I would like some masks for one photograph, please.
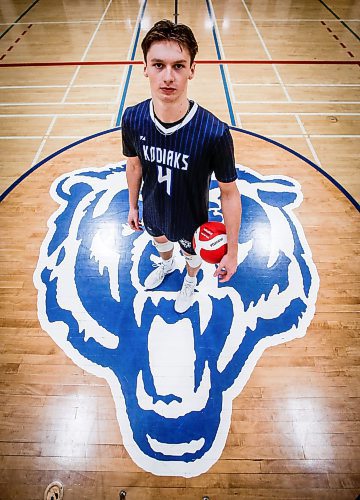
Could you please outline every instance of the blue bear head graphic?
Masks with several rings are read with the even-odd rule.
[[[220,456],[226,441],[231,418],[232,401],[241,391],[265,348],[303,336],[314,314],[319,280],[302,228],[292,211],[302,202],[301,188],[295,180],[281,176],[265,176],[238,165],[238,184],[243,206],[239,246],[238,270],[229,283],[220,284],[213,276],[214,266],[204,263],[200,272],[194,305],[183,315],[174,312],[174,302],[185,272],[184,261],[177,248],[177,268],[157,290],[147,291],[143,281],[160,260],[146,232],[133,232],[127,224],[128,196],[125,174],[125,162],[104,167],[79,170],[61,176],[51,187],[51,195],[60,206],[48,222],[49,229],[41,248],[34,281],[38,291],[38,314],[42,326],[73,361],[86,370],[106,379],[112,390],[124,444],[134,461],[144,469],[159,475],[195,476],[208,470]],[[210,186],[209,219],[222,220],[219,187],[213,180]]]

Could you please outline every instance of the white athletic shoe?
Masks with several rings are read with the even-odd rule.
[[[157,288],[163,281],[166,275],[172,273],[176,268],[175,258],[174,260],[173,256],[169,261],[163,261],[157,266],[155,270],[150,273],[145,280],[144,285],[146,289],[151,290]]]
[[[184,313],[186,311],[192,306],[195,293],[196,279],[194,282],[188,281],[185,277],[182,287],[181,291],[179,292],[175,302],[175,306],[174,307],[176,312],[180,313]]]

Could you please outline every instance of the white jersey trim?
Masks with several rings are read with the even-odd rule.
[[[153,106],[153,102],[154,101],[150,100],[149,105],[149,110],[150,116],[156,127],[158,131],[165,135],[170,135],[180,129],[188,123],[194,116],[198,108],[198,105],[195,101],[190,111],[181,122],[169,128],[164,127],[155,116]]]

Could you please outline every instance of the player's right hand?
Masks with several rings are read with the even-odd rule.
[[[131,228],[132,229],[136,231],[142,231],[142,227],[139,218],[139,209],[137,208],[130,208],[129,211],[128,218],[128,222]]]

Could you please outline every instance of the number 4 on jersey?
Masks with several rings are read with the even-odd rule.
[[[158,181],[159,183],[166,182],[166,191],[169,196],[171,195],[171,178],[172,172],[170,168],[162,166],[163,165],[157,165],[158,171]],[[164,168],[166,172],[164,175]]]

